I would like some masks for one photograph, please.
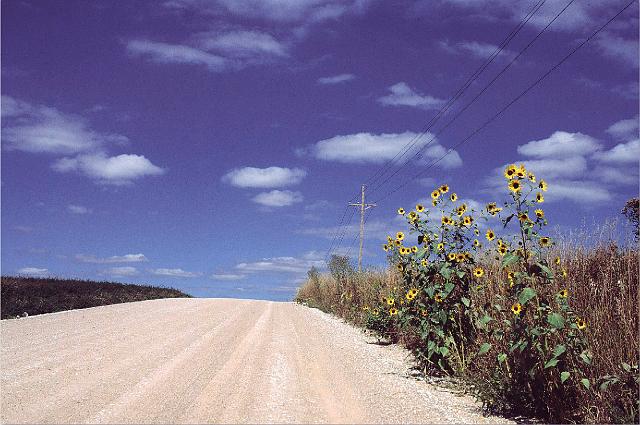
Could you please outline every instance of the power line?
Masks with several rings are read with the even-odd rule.
[[[340,228],[338,229],[338,233],[340,233],[340,237],[336,239],[336,242],[332,250],[328,251],[325,261],[326,264],[328,260],[334,251],[340,246],[345,235],[348,227],[350,224],[355,214],[355,210],[353,208],[346,223]],[[344,208],[348,209],[348,206]]]
[[[345,208],[342,216],[334,232],[328,249],[324,257],[325,264],[326,264],[330,253],[332,249],[337,238],[338,233],[343,223],[346,216],[346,214],[348,210],[348,206],[345,206]]]
[[[486,121],[467,136],[447,151],[447,152],[418,173],[411,179],[407,180],[397,187],[375,201],[377,203],[396,192],[409,183],[422,175],[449,154],[472,138],[474,136],[481,131],[502,114],[510,107],[519,100],[531,90],[545,79],[592,39],[635,2],[637,0],[632,0],[624,7],[588,37],[576,46],[557,63],[543,74],[518,95],[505,105],[495,114]]]
[[[495,59],[513,39],[528,22],[533,16],[544,4],[547,0],[539,0],[537,4],[532,8],[518,24],[496,48],[486,61],[471,75],[467,79],[465,83],[461,86],[453,96],[422,129],[419,133],[410,140],[394,157],[389,160],[364,183],[366,184],[372,184],[384,175],[397,158],[404,156],[418,141],[423,136],[436,124],[440,117],[444,115],[463,94],[466,90]]]
[[[575,0],[570,0],[524,48],[520,50],[516,56],[504,67],[497,73],[489,83],[485,85],[483,89],[477,93],[475,97],[465,104],[465,106],[454,115],[454,117],[436,132],[426,144],[421,148],[410,158],[390,175],[381,183],[372,188],[372,192],[377,190],[383,186],[401,171],[404,166],[416,158],[423,159],[425,150],[431,143],[457,120],[462,113],[463,113],[481,97],[516,61],[519,57],[523,55],[540,37],[568,8]]]

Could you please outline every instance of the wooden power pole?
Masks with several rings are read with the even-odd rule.
[[[376,204],[369,204],[365,203],[365,185],[361,185],[361,203],[349,203],[349,206],[355,206],[360,207],[360,233],[359,244],[358,267],[358,272],[362,272],[362,259],[364,239],[364,214],[365,210],[376,206]]]

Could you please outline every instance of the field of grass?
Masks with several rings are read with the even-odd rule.
[[[2,276],[0,283],[0,310],[2,319],[12,318],[26,313],[32,315],[120,303],[165,298],[178,298],[191,296],[175,289],[143,285],[126,284],[111,282],[99,282],[84,280],[74,280],[50,278],[35,278]]]
[[[333,256],[327,275],[310,270],[308,280],[297,292],[296,301],[334,314],[365,328],[382,339],[405,345],[414,355],[417,363],[427,375],[456,377],[480,400],[488,411],[510,415],[524,415],[555,423],[637,423],[640,397],[638,363],[640,353],[638,244],[630,240],[622,244],[613,237],[615,225],[593,227],[581,233],[550,237],[542,205],[547,185],[522,167],[510,166],[505,171],[509,195],[504,203],[489,203],[484,211],[475,212],[457,201],[457,196],[444,184],[432,193],[433,209],[418,205],[413,211],[397,210],[407,221],[409,231],[389,236],[383,248],[388,252],[389,269],[356,273],[341,257]]]

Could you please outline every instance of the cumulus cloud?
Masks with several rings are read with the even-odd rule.
[[[263,192],[252,198],[252,201],[261,205],[268,207],[283,207],[293,205],[293,204],[302,202],[303,198],[302,193],[286,190],[282,191],[278,190],[273,190],[268,192]]]
[[[19,275],[38,276],[42,276],[48,274],[48,269],[44,268],[30,267],[26,267],[18,270],[17,272]]]
[[[602,34],[595,40],[596,44],[604,55],[611,57],[637,69],[639,65],[639,58],[638,51],[639,47],[637,38],[626,39],[608,32]]]
[[[203,51],[199,49],[185,45],[164,43],[145,40],[132,40],[127,43],[127,50],[131,55],[145,58],[153,62],[160,63],[172,63],[183,64],[204,65],[210,70],[219,72],[227,69],[231,64],[228,60],[223,57]]]
[[[249,167],[237,168],[232,170],[222,177],[223,181],[237,187],[246,188],[272,188],[289,186],[298,184],[303,180],[306,175],[306,171],[298,168],[292,168],[275,167],[261,168]]]
[[[416,142],[403,158],[407,159],[413,157],[419,150],[423,149],[421,156],[422,162],[441,158],[448,150],[439,144],[432,134],[428,133],[420,137],[418,133],[410,132],[396,134],[382,134],[360,133],[348,135],[341,135],[318,142],[310,148],[311,155],[321,160],[348,163],[382,163],[392,159],[402,150],[411,143]],[[457,151],[451,151],[451,153],[444,157],[437,165],[443,168],[454,168],[462,165],[462,161]]]
[[[127,277],[139,275],[139,271],[135,267],[129,266],[124,266],[122,267],[114,267],[103,270],[102,274],[111,276],[116,277]]]
[[[18,150],[32,153],[71,154],[90,151],[115,143],[124,144],[128,142],[127,137],[116,134],[106,134],[93,131],[85,120],[78,116],[63,113],[54,108],[32,104],[4,95],[2,95],[2,108],[3,126],[2,130],[3,148],[10,150]]]
[[[563,131],[556,131],[550,137],[541,140],[531,141],[517,148],[518,153],[530,157],[545,158],[549,157],[554,158],[566,158],[578,155],[587,155],[597,151],[600,147],[600,143],[592,137],[579,133],[571,133]]]
[[[499,48],[499,46],[493,44],[475,41],[461,41],[456,43],[452,43],[447,40],[443,40],[438,43],[441,48],[449,53],[460,54],[469,54],[482,59],[487,59],[493,55]],[[498,56],[504,58],[513,56],[513,52],[503,49]]]
[[[378,98],[378,102],[386,106],[406,106],[427,109],[438,109],[444,105],[445,101],[428,95],[424,95],[416,92],[412,89],[404,82],[400,82],[389,87],[390,94]]]
[[[638,164],[640,156],[640,139],[636,139],[626,143],[622,143],[615,146],[609,150],[602,152],[597,152],[594,156],[594,158],[601,162],[623,164]]]
[[[214,51],[229,57],[241,58],[241,59],[271,56],[284,57],[288,56],[287,46],[268,33],[256,31],[238,30],[224,33],[214,32],[199,33],[194,37],[198,46],[207,51]]]
[[[105,258],[99,258],[93,255],[79,254],[75,255],[75,260],[86,263],[106,264],[115,263],[124,263],[147,262],[148,260],[144,254],[140,253],[138,254],[128,254],[120,256],[113,256]]]
[[[254,273],[272,272],[302,274],[305,273],[313,266],[317,268],[323,267],[324,263],[322,255],[314,250],[305,254],[301,257],[276,257],[264,258],[258,261],[252,262],[245,262],[237,264],[235,268],[239,271],[245,274]]]
[[[202,275],[201,273],[191,272],[183,270],[180,268],[158,268],[156,269],[150,269],[149,272],[155,275],[169,277],[187,278],[191,278],[198,277]]]
[[[99,184],[122,185],[130,184],[132,180],[146,176],[151,176],[164,174],[166,170],[151,163],[148,159],[141,155],[129,154],[123,154],[115,156],[108,156],[104,153],[95,153],[93,154],[85,154],[70,158],[62,158],[56,161],[52,166],[55,171],[63,173],[68,172],[78,172],[88,177],[95,179]]]
[[[344,73],[346,74],[341,74],[333,76],[323,77],[320,78],[316,81],[320,84],[327,85],[332,85],[350,81],[355,79],[355,74],[350,74]]]
[[[91,210],[86,207],[83,206],[71,204],[67,206],[67,209],[70,213],[75,214],[83,215],[84,214],[88,214],[92,212]]]
[[[637,116],[630,119],[621,120],[611,125],[606,131],[608,133],[618,139],[627,140],[633,139],[638,137],[639,117]]]
[[[215,280],[226,281],[232,281],[241,280],[246,278],[246,275],[242,274],[226,273],[216,273],[211,276],[211,279]]]

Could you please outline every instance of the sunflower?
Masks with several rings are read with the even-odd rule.
[[[416,211],[419,212],[423,212],[425,208],[422,204],[417,204],[416,207]]]
[[[374,316],[378,316],[379,315],[379,311],[378,309],[374,309],[371,314]]]
[[[407,292],[407,298],[412,297],[409,299],[412,299],[416,297],[418,295],[419,291],[416,287],[412,288]]]
[[[386,299],[386,303],[390,306],[393,306],[395,303],[395,299],[393,297],[389,297]]]
[[[391,308],[389,311],[389,315],[392,316],[397,315],[398,313],[398,309],[396,308]]]
[[[416,246],[412,246],[411,248],[411,252],[413,253],[417,253],[418,251],[418,247]]]
[[[544,201],[544,197],[542,193],[538,192],[536,195],[536,201],[539,203],[543,203]]]
[[[481,248],[481,245],[478,239],[474,239],[473,244],[474,246],[479,248],[480,246]]]
[[[397,232],[396,237],[397,240],[402,241],[404,238],[404,233],[402,232]]]
[[[563,289],[557,294],[562,298],[567,298],[568,296],[568,291],[567,289]]]
[[[456,193],[452,193],[450,196],[450,200],[453,202],[457,201],[458,197]]]
[[[511,281],[513,281],[515,277],[515,273],[513,271],[509,271],[508,274],[508,279]]]
[[[456,261],[459,262],[463,262],[466,258],[466,257],[465,253],[460,253],[456,254]]]
[[[543,191],[547,191],[548,187],[548,185],[545,180],[540,180],[539,185],[538,183],[538,188],[542,190]]]
[[[438,204],[437,200],[433,199],[435,200],[432,200],[432,206],[436,206]]]
[[[561,260],[560,257],[556,257],[554,260],[554,262],[556,265],[560,265],[561,264]]]
[[[443,225],[448,225],[452,223],[452,221],[450,217],[446,216],[442,216],[441,221]]]
[[[516,172],[516,166],[513,164],[511,164],[507,166],[504,172],[504,174],[505,178],[510,179],[512,179],[514,176]]]
[[[456,254],[454,253],[449,253],[447,257],[449,259],[447,260],[454,261],[456,258]]]
[[[422,267],[426,267],[428,265],[428,261],[426,259],[422,259],[421,261],[421,265]]]
[[[385,252],[388,251],[389,248],[387,244],[384,244],[383,247],[383,249]]]
[[[535,212],[536,216],[541,219],[544,218],[544,211],[541,209],[536,209]]]
[[[405,214],[405,210],[402,208],[398,208],[397,212],[399,215],[403,215]]]
[[[400,240],[396,239],[394,242],[395,245],[397,246],[401,246],[402,242]]]
[[[568,276],[568,272],[564,269],[562,271],[562,277],[565,278]]]
[[[500,247],[499,245],[498,251],[501,256],[504,256],[508,251],[508,249],[507,245],[501,245]]]
[[[437,200],[440,195],[440,194],[439,190],[434,190],[431,194],[431,196],[433,200]]]
[[[468,216],[465,216],[463,219],[463,225],[467,226],[471,225],[472,221],[473,221],[472,217]]]
[[[408,216],[409,216],[409,219],[413,221],[414,220],[417,218],[417,213],[415,211],[411,211]]]
[[[477,236],[480,234],[478,229],[474,229],[474,234]]]
[[[545,236],[542,236],[539,241],[541,246],[544,247],[548,246],[550,243],[550,238]]]
[[[484,275],[484,270],[480,267],[476,267],[473,272],[474,276],[480,278]]]
[[[449,186],[445,184],[444,184],[440,186],[439,190],[441,194],[447,193],[449,190]]]
[[[442,302],[444,298],[439,294],[437,294],[434,296],[434,300],[439,303]]]
[[[576,321],[577,328],[581,330],[586,328],[587,325],[585,320],[581,318],[577,318]]]
[[[387,236],[387,241],[390,245],[393,241],[393,238],[391,236]]]
[[[516,173],[517,177],[522,179],[523,178],[526,176],[526,169],[523,167],[525,166],[521,164],[519,168],[516,171]]]
[[[398,270],[398,271],[402,272],[404,269],[403,265],[399,263],[398,263],[396,267]]]
[[[521,191],[522,187],[522,186],[519,180],[515,179],[510,181],[508,187],[513,193],[517,193]]]
[[[528,175],[528,179],[532,182],[534,183],[536,182],[536,178],[534,174],[530,172]]]
[[[527,213],[525,212],[523,212],[518,215],[519,222],[525,222],[529,221],[529,218]]]
[[[437,246],[437,250],[440,251],[442,251],[444,249],[444,245],[443,243],[439,243]]]
[[[486,237],[488,241],[493,241],[491,240],[495,239],[495,232],[494,234],[493,230],[489,229],[486,233]]]
[[[420,312],[421,316],[423,317],[427,317],[428,315],[428,311],[426,309],[422,309]]]
[[[511,306],[511,312],[512,310],[513,314],[518,315],[521,313],[522,309],[522,305],[520,303],[516,303]]]
[[[363,306],[362,309],[364,311],[368,311],[371,309],[367,306]]]

